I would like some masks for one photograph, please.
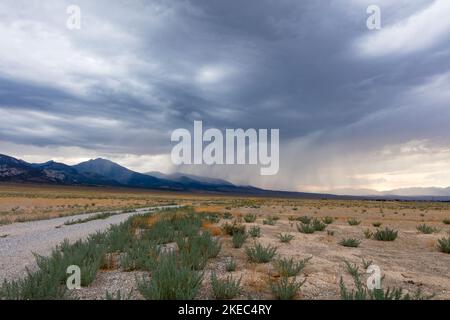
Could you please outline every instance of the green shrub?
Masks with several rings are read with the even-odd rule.
[[[311,224],[315,231],[321,231],[325,230],[326,226],[327,226],[326,224],[321,222],[321,221],[317,219],[313,219],[315,220],[312,220]]]
[[[347,273],[349,273],[352,277],[360,275],[359,268],[356,264],[352,264],[350,263],[346,260],[344,260],[345,266],[346,264],[346,269]]]
[[[224,213],[223,214],[223,219],[227,219],[228,220],[233,218],[233,215],[231,213],[227,212],[226,212]]]
[[[244,243],[248,237],[246,233],[242,233],[238,232],[240,233],[234,233],[232,237],[232,241],[234,249],[235,248],[241,248]]]
[[[142,241],[137,240],[121,255],[120,260],[120,265],[125,271],[144,270],[148,271],[152,270],[157,262],[157,258],[160,252],[158,248],[155,243],[147,241]]]
[[[196,235],[199,231],[202,225],[202,221],[199,215],[192,212],[190,212],[181,217],[175,214],[161,221],[159,221],[154,225],[152,230],[157,224],[167,222],[169,227],[173,227],[177,233],[177,235],[185,236],[189,236]],[[172,242],[174,239],[167,239],[165,243]],[[170,237],[170,231],[167,236]]]
[[[103,262],[106,251],[104,245],[89,240],[85,241],[80,240],[72,244],[71,244],[66,240],[54,249],[49,257],[35,255],[36,260],[39,270],[45,273],[50,274],[58,279],[62,285],[64,284],[67,277],[67,268],[72,265],[80,266],[81,276],[81,285],[84,287],[89,285],[94,279]]]
[[[23,279],[16,280],[9,282],[5,281],[0,288],[0,299],[13,300],[58,300],[70,298],[70,295],[65,285],[61,284],[61,279],[54,275],[42,271],[30,272],[27,268],[26,275]]]
[[[232,299],[236,297],[240,292],[241,288],[240,287],[241,279],[237,280],[233,279],[232,276],[227,276],[227,278],[223,280],[218,279],[215,272],[211,272],[211,284],[213,292],[215,299],[223,300],[227,299]]]
[[[347,221],[349,225],[354,226],[358,225],[362,222],[353,218],[350,219],[347,220]]]
[[[368,269],[371,264],[372,266],[373,261],[372,260],[366,261],[363,257],[362,259],[362,263],[364,267],[364,269],[368,270],[366,269]]]
[[[175,228],[179,227],[179,230],[183,230],[183,233],[196,233],[198,229],[194,228],[192,224],[184,223],[179,223],[177,227],[174,223],[167,219],[163,219],[156,222],[150,227],[143,232],[142,238],[143,238],[149,241],[154,242],[158,244],[163,244],[167,243],[174,242],[177,235],[177,231]],[[193,230],[187,230],[191,228]]]
[[[275,298],[279,300],[293,300],[297,296],[299,291],[301,287],[306,281],[306,279],[298,284],[294,279],[290,280],[286,277],[282,277],[280,280],[270,283],[271,291]]]
[[[99,233],[95,234],[91,237],[97,238],[99,242],[103,237],[106,244],[108,253],[109,252],[125,251],[133,242],[134,238],[130,230],[130,224],[125,222],[117,225],[112,225],[106,233]]]
[[[444,219],[443,222],[444,224],[449,225],[450,225],[450,219]]]
[[[227,260],[225,264],[225,268],[227,272],[231,272],[236,270],[237,265],[234,259],[231,258]]]
[[[335,221],[334,220],[332,217],[326,216],[328,217],[325,217],[322,219],[325,224],[331,224]]]
[[[360,245],[361,241],[357,239],[353,238],[349,238],[347,239],[343,239],[338,243],[341,245],[347,247],[358,247]]]
[[[38,269],[34,272],[27,271],[27,275],[22,279],[10,282],[4,282],[0,289],[0,298],[16,300],[39,300],[66,299],[71,295],[66,291],[67,268],[72,265],[80,266],[81,276],[81,286],[88,286],[94,279],[103,262],[106,251],[105,238],[103,233],[98,233],[90,237],[86,241],[80,240],[71,245],[67,240],[55,248],[48,257],[37,255],[35,257]]]
[[[167,253],[160,256],[159,262],[153,272],[150,280],[143,278],[137,281],[138,290],[145,299],[154,300],[190,300],[195,299],[202,282],[203,274],[190,268],[184,264],[179,262],[176,255],[173,253]]]
[[[297,230],[302,233],[307,234],[311,234],[315,232],[316,231],[313,225],[309,224],[299,223],[297,225]]]
[[[217,257],[221,250],[221,244],[219,239],[217,238],[213,238],[209,232],[203,232],[201,235],[196,237],[198,239],[199,245],[204,247],[205,248],[206,256],[209,258],[213,258]]]
[[[261,236],[260,227],[256,226],[253,226],[253,227],[249,229],[249,235],[254,238],[260,237]]]
[[[387,227],[383,230],[378,230],[374,233],[373,238],[379,241],[393,241],[397,238],[398,234],[398,231],[395,231]]]
[[[375,222],[371,224],[375,227],[379,227],[383,224],[380,222]]]
[[[127,294],[129,295],[123,295],[119,289],[115,294],[112,294],[107,291],[106,290],[105,300],[131,300],[131,291]]]
[[[218,214],[216,213],[205,212],[202,216],[204,220],[209,221],[207,222],[213,223],[215,224],[220,222],[220,218]]]
[[[121,213],[111,212],[101,212],[103,213],[94,214],[88,217],[84,218],[77,219],[73,220],[69,220],[63,223],[67,226],[78,224],[80,224],[96,220],[103,220],[115,215],[119,214]]]
[[[429,234],[439,231],[436,228],[429,226],[425,224],[421,224],[416,227],[418,231],[424,234]]]
[[[219,253],[221,249],[221,245],[218,239],[214,239],[209,232],[204,232],[200,235],[195,235],[185,238],[180,237],[176,240],[178,245],[180,258],[183,263],[194,270],[202,270],[205,266],[209,258],[216,257]]]
[[[348,290],[345,285],[342,276],[340,279],[340,295],[342,300],[423,300],[432,298],[434,295],[425,296],[421,292],[420,287],[414,295],[407,294],[403,294],[403,288],[398,288],[376,289],[370,290],[365,287],[361,279],[358,267],[350,265],[346,260],[345,262],[347,266],[347,271],[353,279],[354,285],[356,289]]]
[[[195,246],[186,245],[181,247],[179,252],[179,256],[181,261],[185,266],[198,271],[203,270],[206,265],[208,258],[202,248]],[[179,248],[181,244],[177,241]]]
[[[245,248],[245,251],[250,261],[258,263],[266,263],[271,261],[276,254],[277,249],[276,247],[268,246],[264,247],[260,244],[259,243],[252,246],[254,247],[249,247]]]
[[[373,236],[373,232],[369,229],[365,229],[363,232],[366,239],[369,239]]]
[[[228,222],[223,225],[222,228],[225,234],[232,236],[235,233],[245,233],[246,229],[245,225],[239,224],[235,221],[232,224],[228,223]]]
[[[255,222],[257,217],[256,214],[246,214],[244,217],[244,221],[248,223],[252,223]]]
[[[440,251],[446,253],[450,253],[450,237],[448,238],[443,238],[438,240],[438,247]]]
[[[313,219],[307,216],[301,216],[303,217],[298,217],[297,220],[304,224],[309,224],[311,221]]]
[[[294,236],[290,234],[283,234],[281,233],[277,235],[278,239],[283,243],[290,243],[290,241],[294,239]]]
[[[274,266],[275,268],[281,276],[285,277],[289,277],[296,276],[304,269],[306,265],[312,258],[313,257],[309,257],[304,259],[300,261],[296,261],[295,262],[293,258],[287,259],[288,258],[279,259],[274,261]]]
[[[266,225],[271,225],[271,226],[275,225],[276,221],[276,220],[271,217],[268,218],[263,220],[263,224]]]

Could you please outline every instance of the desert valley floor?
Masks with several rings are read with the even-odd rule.
[[[403,293],[413,295],[419,290],[424,297],[435,299],[450,299],[450,255],[439,248],[439,239],[450,239],[450,203],[420,202],[292,199],[170,193],[123,189],[40,186],[0,185],[0,259],[4,265],[0,271],[0,279],[7,281],[3,286],[3,298],[22,298],[24,293],[13,291],[11,283],[27,277],[25,267],[38,272],[32,251],[44,256],[51,254],[51,250],[57,243],[36,241],[23,256],[26,261],[8,267],[8,261],[13,261],[16,253],[14,243],[21,243],[25,229],[38,225],[51,234],[57,231],[73,243],[78,239],[85,239],[97,230],[105,231],[110,225],[128,222],[125,236],[130,246],[102,247],[101,260],[88,281],[82,281],[83,288],[63,294],[64,298],[94,299],[117,298],[141,299],[172,297],[156,294],[152,277],[158,277],[157,264],[161,262],[151,252],[156,242],[159,251],[182,256],[193,244],[184,238],[176,237],[182,228],[197,226],[199,234],[206,234],[217,245],[216,251],[195,267],[198,283],[193,285],[189,297],[197,299],[232,298],[241,299],[267,299],[282,298],[280,291],[296,291],[289,297],[297,299],[342,299],[342,284],[350,291],[355,288],[355,281],[349,273],[357,267],[364,286],[367,276],[364,270],[371,264],[379,266],[382,276],[382,288],[402,288]],[[149,211],[145,208],[174,205],[181,206],[163,211]],[[217,280],[237,290],[217,290]],[[388,241],[383,241],[386,229],[398,234]],[[170,221],[175,225],[184,223],[184,227],[172,227],[164,222]],[[140,241],[153,240],[146,248]],[[161,232],[161,238],[156,238],[156,232]],[[182,236],[190,239],[187,231]],[[263,251],[261,260],[258,251]],[[16,272],[8,272],[12,267]]]

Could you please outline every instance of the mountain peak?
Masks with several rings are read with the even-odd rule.
[[[109,169],[114,168],[115,168],[127,171],[131,171],[130,170],[114,162],[107,159],[101,158],[97,158],[95,159],[91,159],[87,161],[83,162],[80,163],[74,166],[75,168],[80,169],[89,169],[85,171],[111,170]]]
[[[31,164],[12,157],[0,155],[0,181],[27,182],[31,182],[59,184],[125,186],[132,187],[179,191],[188,190],[197,190],[211,192],[248,191],[239,188],[225,181],[217,180],[184,174],[164,175],[160,178],[153,176],[135,172],[109,160],[101,158],[91,159],[73,166],[51,161],[39,164]]]
[[[41,166],[50,166],[55,164],[59,164],[53,160],[49,160],[49,161],[42,163],[34,164],[32,165]]]
[[[106,159],[101,158],[97,158],[86,161],[73,166],[77,171],[85,173],[89,172],[98,174],[109,178],[123,184],[127,184],[131,178],[137,174],[134,172],[116,163]]]
[[[14,158],[15,157],[7,156],[9,155],[0,154],[0,164],[8,164],[25,165],[30,165],[28,163],[22,160]]]
[[[102,163],[100,162],[109,163],[115,163],[111,161],[103,158],[98,158],[94,159],[91,159],[85,162],[97,162]]]

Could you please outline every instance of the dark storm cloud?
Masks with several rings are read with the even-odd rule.
[[[0,123],[1,140],[24,145],[77,147],[114,153],[145,155],[168,153],[171,147],[169,139],[171,131],[179,127],[191,127],[194,120],[203,120],[205,126],[221,128],[281,128],[281,142],[288,151],[281,169],[280,185],[284,185],[283,168],[291,173],[293,163],[286,159],[298,157],[292,149],[322,157],[321,146],[334,150],[360,151],[381,148],[388,143],[405,143],[411,140],[438,139],[446,145],[447,126],[440,126],[447,96],[427,107],[420,88],[438,95],[443,91],[434,90],[436,86],[448,89],[447,73],[450,69],[450,38],[441,34],[447,25],[437,19],[428,41],[411,41],[400,50],[386,48],[395,41],[397,23],[423,12],[430,21],[439,10],[427,13],[427,9],[439,2],[379,1],[387,31],[369,31],[366,27],[366,9],[370,2],[362,0],[342,1],[249,0],[244,2],[219,0],[155,1],[78,1],[82,14],[82,30],[69,32],[65,27],[67,1],[49,2],[41,7],[40,2],[2,1],[0,36],[12,40],[1,42],[0,65],[0,110],[3,117],[12,117]],[[296,148],[295,143],[306,139],[307,149]],[[412,30],[399,31],[407,39]],[[309,163],[319,164],[321,159],[308,159]],[[36,130],[21,130],[25,124]],[[319,166],[308,171],[321,170]]]

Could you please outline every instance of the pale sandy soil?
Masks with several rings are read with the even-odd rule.
[[[393,286],[402,287],[406,290],[413,291],[420,287],[426,293],[434,293],[438,299],[450,299],[450,255],[438,251],[436,244],[438,239],[448,235],[449,226],[443,224],[442,220],[450,216],[449,212],[438,211],[428,212],[422,217],[423,212],[412,209],[397,211],[384,210],[384,218],[378,209],[368,209],[363,213],[360,209],[356,213],[353,208],[332,208],[324,207],[311,210],[300,207],[295,211],[278,206],[239,210],[242,213],[255,213],[263,216],[255,222],[247,225],[257,225],[261,227],[261,238],[256,240],[265,245],[277,245],[279,256],[300,259],[313,256],[299,280],[306,277],[307,281],[301,291],[303,299],[335,299],[339,297],[338,287],[341,274],[348,285],[352,283],[346,274],[343,260],[358,264],[362,268],[362,258],[378,265],[385,276],[383,287]],[[237,256],[245,271],[236,271],[237,276],[243,275],[243,281],[254,287],[263,297],[270,298],[270,292],[267,285],[268,275],[272,268],[271,264],[259,265],[249,263],[241,249],[232,248],[230,239],[226,236],[224,249],[221,255]],[[338,218],[324,231],[311,234],[303,234],[298,232],[295,226],[296,222],[291,223],[286,217],[307,215],[320,218],[327,216]],[[399,230],[399,237],[391,243],[364,238],[363,229],[377,230],[371,222],[382,222],[382,228],[386,226]],[[428,235],[420,234],[415,227],[424,220],[429,225],[441,228],[441,232]],[[337,243],[343,238],[359,238],[362,244],[357,248],[343,247]],[[267,215],[278,215],[281,217],[274,226],[262,225],[262,217]],[[279,232],[290,233],[296,237],[289,244],[282,244],[276,236]],[[357,226],[351,226],[346,222],[351,216],[363,222]],[[326,230],[335,231],[333,236],[328,236]],[[253,240],[248,240],[250,245]]]
[[[297,203],[297,210],[292,210],[293,207],[278,204],[257,208],[239,207],[229,210],[236,216],[251,213],[258,214],[258,219],[253,223],[244,223],[248,229],[255,224],[261,228],[261,237],[255,240],[249,238],[243,247],[251,245],[256,241],[264,245],[275,245],[278,249],[278,257],[292,257],[299,260],[312,256],[303,273],[297,277],[298,282],[306,278],[306,282],[302,288],[298,299],[339,299],[339,281],[342,276],[348,288],[353,288],[351,278],[346,274],[344,260],[358,264],[363,272],[362,258],[379,266],[384,276],[383,287],[401,287],[407,292],[414,293],[419,287],[425,294],[435,294],[435,299],[450,299],[450,255],[439,252],[436,246],[437,239],[447,236],[450,226],[442,224],[442,219],[450,217],[449,211],[433,210],[426,212],[411,208],[402,210],[396,209],[383,209],[384,218],[378,207],[361,209],[324,206],[317,208],[303,207]],[[197,299],[213,299],[210,281],[210,272],[214,270],[220,277],[225,277],[229,274],[236,278],[241,278],[243,289],[238,299],[273,299],[269,285],[269,280],[275,280],[279,277],[273,267],[272,263],[258,264],[249,262],[243,248],[239,249],[232,248],[231,237],[222,235],[222,250],[218,257],[209,261],[206,268],[202,287]],[[295,226],[296,222],[290,222],[287,217],[305,215],[321,218],[329,215],[337,219],[324,231],[311,234],[303,234],[298,232]],[[399,237],[394,242],[384,242],[364,238],[363,230],[368,228],[374,231],[373,222],[383,222],[382,227],[388,226],[399,231]],[[86,293],[79,296],[93,298],[88,292],[98,292],[111,291],[116,286],[107,284],[102,280],[85,289]],[[420,234],[415,227],[425,220],[427,224],[441,229],[439,233],[428,235]],[[359,238],[362,244],[357,248],[347,248],[338,244],[341,238]],[[290,233],[296,237],[289,244],[280,243],[276,235],[280,233]],[[225,271],[225,263],[231,256],[237,263],[237,271],[229,273]],[[274,226],[263,225],[262,220],[269,215],[275,215],[281,217]],[[350,226],[346,220],[351,217],[363,221],[359,226]],[[111,275],[111,271],[100,272],[100,280],[122,272],[116,270]],[[136,285],[131,281],[122,292],[128,292]],[[221,206],[209,205],[210,211],[218,210]],[[138,299],[142,298],[134,289],[132,298]],[[327,235],[327,230],[335,231],[333,236]],[[199,210],[209,210],[206,205]],[[221,224],[232,220],[221,220]]]

